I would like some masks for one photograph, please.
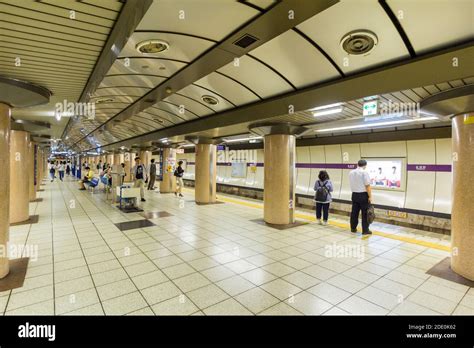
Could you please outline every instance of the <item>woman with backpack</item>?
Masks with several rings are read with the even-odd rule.
[[[319,174],[314,186],[315,193],[316,209],[316,217],[319,224],[326,225],[328,220],[329,210],[330,203],[332,200],[331,192],[333,192],[333,185],[326,170],[321,170]],[[321,216],[324,219],[321,223]]]

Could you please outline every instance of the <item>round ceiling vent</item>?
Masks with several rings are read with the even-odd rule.
[[[378,39],[376,35],[372,32],[364,30],[357,30],[349,33],[345,35],[342,39],[340,43],[341,46],[344,51],[351,55],[366,55],[370,53],[375,47],[378,43]]]
[[[203,95],[201,98],[201,100],[207,104],[212,105],[217,105],[219,102],[220,101],[216,98],[212,96],[208,95]]]
[[[136,45],[136,49],[141,53],[149,54],[152,53],[160,53],[165,51],[169,49],[169,44],[166,42],[162,40],[148,40],[140,42]]]

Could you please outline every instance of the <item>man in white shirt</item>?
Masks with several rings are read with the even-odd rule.
[[[132,169],[133,176],[134,180],[134,187],[140,187],[140,191],[141,201],[144,202],[146,201],[144,197],[144,185],[147,180],[147,170],[145,165],[140,163],[140,157],[136,157],[135,160],[135,165]]]
[[[362,234],[365,235],[372,234],[369,227],[367,216],[368,207],[372,200],[372,198],[369,173],[366,170],[367,164],[367,160],[358,160],[358,168],[351,171],[349,175],[350,186],[352,193],[352,207],[350,223],[351,223],[351,232],[355,233],[357,230],[359,215],[362,210]]]

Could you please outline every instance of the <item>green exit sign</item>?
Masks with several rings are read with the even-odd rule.
[[[363,116],[369,116],[376,115],[377,113],[378,105],[378,101],[374,100],[376,101],[369,101],[364,103],[363,106]]]

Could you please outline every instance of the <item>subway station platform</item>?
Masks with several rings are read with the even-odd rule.
[[[257,223],[262,216],[261,202],[218,193],[219,204],[199,206],[194,202],[194,190],[186,189],[182,198],[147,190],[143,213],[124,213],[106,200],[103,190],[79,191],[76,179],[66,176],[64,183],[44,181],[38,202],[30,203],[30,215],[38,215],[37,223],[11,226],[11,244],[38,245],[37,254],[30,252],[30,260],[23,288],[0,292],[0,311],[5,315],[358,315],[474,315],[474,289],[425,273],[450,255],[448,236],[380,223],[372,225],[373,235],[363,236],[349,232],[346,217],[331,214],[328,226],[317,225],[311,211],[298,209],[296,218],[304,224],[283,231]]]

